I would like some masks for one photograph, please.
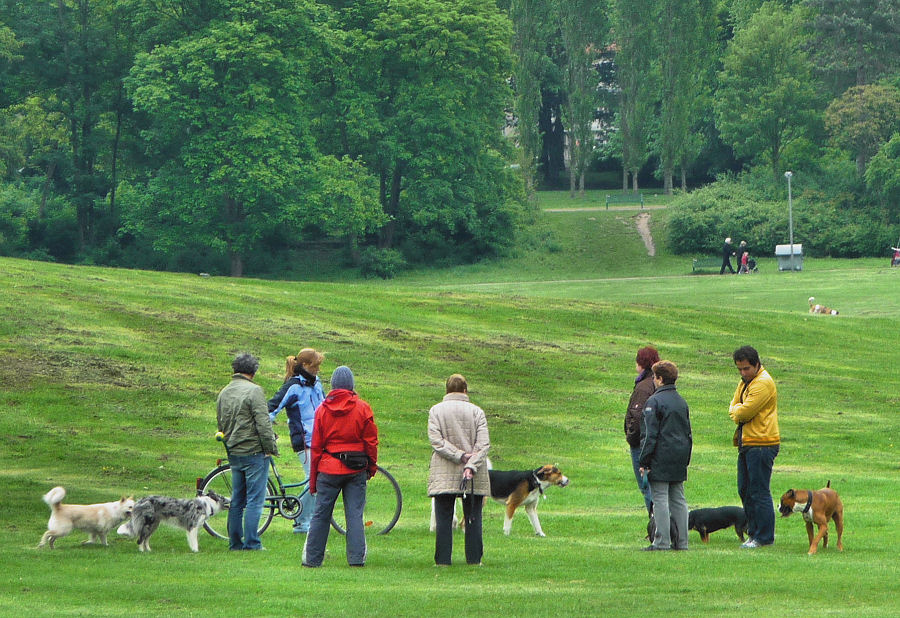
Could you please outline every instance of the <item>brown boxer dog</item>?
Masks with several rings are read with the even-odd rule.
[[[816,554],[819,541],[823,540],[823,547],[827,547],[828,539],[828,521],[833,519],[838,535],[837,547],[839,551],[843,551],[842,538],[843,526],[844,522],[842,502],[836,491],[830,488],[830,480],[825,488],[815,491],[789,489],[781,498],[779,510],[784,518],[795,512],[801,513],[806,525],[810,545],[808,555]],[[818,527],[818,533],[814,534],[813,526],[814,522]]]

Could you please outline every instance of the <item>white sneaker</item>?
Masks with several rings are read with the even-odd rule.
[[[741,548],[750,549],[758,548],[762,546],[755,540],[751,539],[741,545]]]

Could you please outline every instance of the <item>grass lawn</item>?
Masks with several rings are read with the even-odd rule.
[[[6,495],[0,502],[0,559],[10,567],[0,581],[0,613],[7,615],[231,615],[285,613],[305,615],[456,615],[470,607],[485,615],[760,615],[810,610],[845,616],[898,616],[900,565],[891,546],[891,521],[898,511],[900,372],[895,371],[898,334],[900,270],[886,268],[887,260],[807,260],[801,273],[777,273],[772,261],[761,259],[761,274],[749,276],[690,275],[690,258],[668,255],[660,232],[658,257],[648,258],[629,211],[544,214],[546,226],[515,254],[491,263],[432,272],[411,272],[395,281],[339,284],[229,279],[0,260],[0,407],[0,468]],[[284,356],[308,345],[325,351],[324,378],[340,363],[354,368],[358,392],[372,404],[381,433],[381,460],[404,488],[404,512],[394,532],[370,540],[368,566],[363,571],[346,567],[342,538],[333,533],[323,569],[300,569],[300,540],[280,518],[262,537],[268,552],[230,554],[223,542],[203,534],[198,555],[189,553],[183,532],[164,528],[154,535],[151,554],[140,554],[132,540],[114,539],[107,548],[80,545],[84,532],[60,539],[54,551],[36,548],[49,514],[40,496],[60,483],[74,504],[161,493],[185,498],[222,453],[215,440],[214,396],[228,381],[231,354],[248,349],[263,359],[258,381],[270,395],[280,383]],[[797,516],[777,521],[775,546],[748,553],[729,530],[715,533],[707,546],[691,533],[691,552],[641,553],[646,519],[621,430],[638,347],[650,343],[680,366],[679,388],[691,407],[695,447],[686,490],[690,508],[736,504],[733,426],[725,411],[738,379],[729,355],[739,344],[755,344],[778,385],[782,443],[771,491],[832,485],[843,497],[847,523],[842,554],[831,546],[808,558],[805,528]],[[556,462],[573,482],[566,489],[552,488],[538,510],[547,538],[535,538],[523,512],[515,518],[510,538],[502,534],[502,507],[485,506],[485,567],[434,569],[425,482],[430,451],[424,431],[428,408],[442,397],[445,377],[458,370],[469,378],[472,399],[488,412],[494,466],[505,470]],[[806,301],[809,295],[842,311],[837,318],[808,315]],[[288,477],[301,474],[284,436],[279,466]],[[654,211],[650,229],[660,231],[665,211]],[[461,535],[454,556],[462,563]]]

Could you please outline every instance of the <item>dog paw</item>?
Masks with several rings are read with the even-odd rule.
[[[537,532],[536,535],[538,537],[546,537],[546,534],[542,532]]]

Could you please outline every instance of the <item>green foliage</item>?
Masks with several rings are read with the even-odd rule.
[[[69,262],[75,259],[80,249],[75,209],[72,204],[56,196],[46,201],[38,189],[29,189],[21,185],[0,183],[0,255],[23,257],[45,261],[58,261]],[[41,216],[42,203],[44,212]]]
[[[798,9],[789,11],[772,2],[766,2],[741,29],[737,30],[723,59],[723,69],[719,74],[719,87],[715,103],[716,125],[725,141],[731,145],[737,154],[769,165],[776,183],[781,171],[781,159],[785,148],[792,142],[804,136],[816,121],[819,95],[805,49],[806,39],[803,34],[803,13]]]
[[[753,254],[767,256],[774,255],[775,245],[788,243],[788,211],[786,198],[775,200],[754,189],[750,184],[732,179],[721,179],[715,183],[686,195],[677,197],[670,206],[667,231],[670,249],[676,254],[719,254],[724,237],[732,237],[736,241],[747,240]],[[793,196],[794,240],[803,245],[805,254],[813,256],[852,257],[884,255],[885,246],[890,246],[892,231],[882,210],[870,207],[864,210],[856,207],[848,194],[842,199],[830,199],[823,191],[810,188]]]
[[[857,158],[858,172],[863,175],[866,163],[890,137],[894,133],[900,129],[900,89],[890,86],[868,85],[851,87],[840,98],[833,100],[825,111],[825,123],[835,142],[840,146],[854,153]]]
[[[865,174],[865,179],[868,187],[888,202],[894,221],[900,220],[900,133],[895,133],[887,143],[883,145],[877,154],[873,157]]]
[[[375,247],[368,247],[362,251],[360,259],[360,267],[361,273],[366,279],[378,277],[382,279],[391,279],[401,270],[407,265],[401,253],[394,249],[383,249]]]

